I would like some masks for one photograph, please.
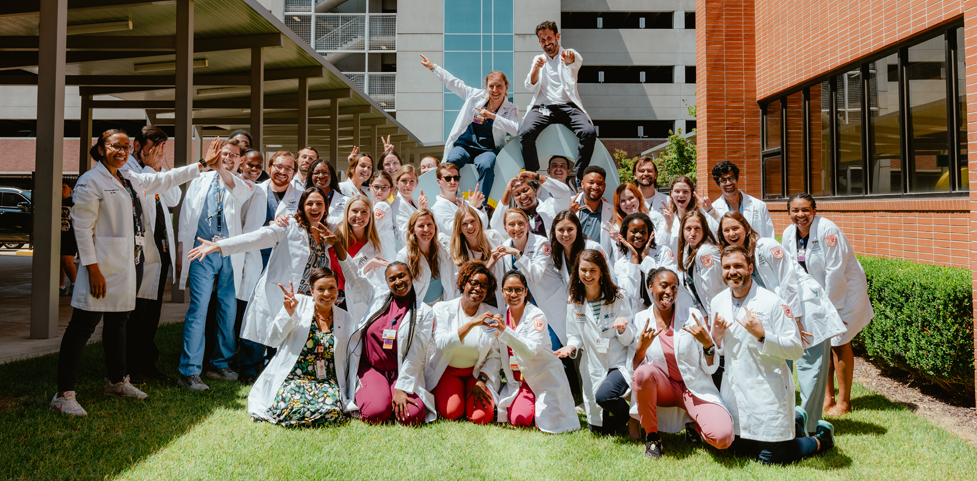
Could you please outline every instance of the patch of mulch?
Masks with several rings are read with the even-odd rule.
[[[977,448],[977,412],[974,398],[956,397],[950,396],[932,386],[920,382],[908,374],[897,372],[885,372],[861,356],[856,356],[853,380],[882,395],[891,401],[905,406],[921,417],[940,426],[969,443],[972,447]]]

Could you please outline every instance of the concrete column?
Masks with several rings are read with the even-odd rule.
[[[675,121],[674,131],[677,135],[681,130],[682,135],[688,133],[686,125],[686,120],[684,119],[679,119]]]
[[[329,161],[335,169],[338,165],[339,153],[339,99],[334,98],[330,100],[330,119],[329,130],[330,134],[329,157]]]
[[[298,79],[298,86],[297,139],[297,147],[300,149],[309,145],[308,138],[308,104],[309,100],[308,89],[308,79],[303,77]]]
[[[674,11],[673,26],[674,29],[685,29],[685,17],[686,11]]]
[[[370,145],[370,149],[371,155],[375,156],[375,157],[379,155],[377,146],[379,141],[378,136],[378,131],[379,125],[372,125],[370,128],[371,133],[370,136],[371,141]]]
[[[90,164],[90,151],[92,144],[92,105],[93,95],[81,95],[80,123],[78,172],[79,177],[89,170]]]
[[[185,166],[203,156],[194,156],[192,114],[193,82],[194,0],[177,0],[176,34],[175,105],[174,134],[174,167]],[[179,271],[174,281],[171,293],[171,301],[177,303],[185,303],[185,291],[178,288]],[[179,220],[182,203],[171,209],[172,219]],[[178,244],[180,236],[178,220],[174,225],[174,234]],[[193,246],[188,246],[177,254],[186,256],[187,251]],[[190,267],[187,261],[183,261],[183,269]],[[186,186],[181,186],[185,193]]]
[[[263,135],[263,121],[264,99],[263,87],[264,77],[264,61],[262,48],[251,48],[251,111],[250,118],[251,122],[250,131],[253,141],[252,149],[264,150]]]
[[[357,113],[353,115],[353,143],[354,147],[361,147],[361,114]],[[378,162],[382,164],[382,159],[374,159]]]
[[[40,0],[38,85],[37,94],[37,130],[33,203],[33,244],[35,255],[32,260],[31,321],[30,338],[35,339],[46,339],[58,336],[59,302],[58,287],[60,240],[60,211],[62,175],[66,44],[67,0]]]
[[[673,68],[673,82],[676,84],[684,84],[686,79],[685,78],[685,65],[675,65]]]

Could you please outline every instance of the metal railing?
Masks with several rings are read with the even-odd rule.
[[[373,73],[351,72],[343,72],[350,80],[354,85],[365,93],[387,111],[392,111],[396,110],[396,73]]]
[[[396,52],[396,14],[342,14],[332,13],[308,15],[286,13],[285,23],[319,52]],[[311,22],[309,16],[315,19]]]

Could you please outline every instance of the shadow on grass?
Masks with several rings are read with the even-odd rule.
[[[892,401],[880,394],[872,393],[873,394],[859,396],[852,399],[852,406],[853,410],[896,411],[908,410],[914,412],[919,408],[913,403],[900,403]]]
[[[246,404],[245,389],[236,382],[209,381],[210,391],[192,392],[178,388],[174,381],[168,384],[152,383],[140,386],[150,397],[145,401],[107,397],[101,392],[105,383],[104,353],[101,342],[87,345],[81,365],[79,382],[76,389],[79,402],[89,413],[88,417],[76,418],[50,412],[47,407],[56,390],[57,354],[0,365],[0,412],[0,446],[10,447],[0,459],[0,477],[7,479],[102,478],[115,476],[169,445],[220,409],[241,410]],[[157,339],[161,352],[160,368],[175,380],[177,362],[182,346],[182,323],[160,326]]]

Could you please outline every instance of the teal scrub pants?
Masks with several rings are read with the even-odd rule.
[[[817,432],[817,423],[821,419],[828,374],[831,344],[830,338],[817,345],[808,347],[804,352],[801,358],[797,360],[797,375],[801,398],[801,407],[807,414],[807,432],[812,434]],[[788,359],[788,369],[793,370],[793,362]]]

